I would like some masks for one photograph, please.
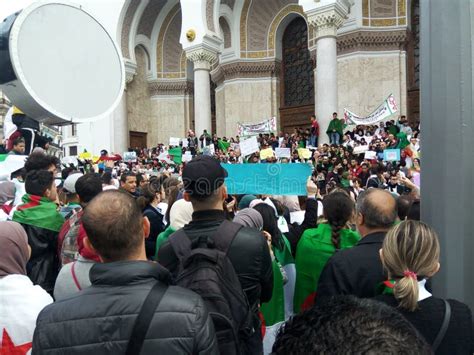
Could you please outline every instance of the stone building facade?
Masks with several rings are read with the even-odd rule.
[[[344,108],[361,115],[370,113],[390,94],[394,95],[400,111],[414,121],[419,117],[418,46],[419,0],[203,0],[197,1],[159,0],[126,0],[120,16],[117,34],[124,58],[127,77],[127,87],[123,102],[120,126],[129,146],[152,146],[160,142],[167,143],[170,137],[184,137],[188,129],[193,128],[200,135],[204,128],[221,136],[236,136],[238,123],[256,122],[275,116],[280,130],[291,130],[295,127],[309,126],[309,115],[316,113],[324,132],[334,110],[342,117]]]

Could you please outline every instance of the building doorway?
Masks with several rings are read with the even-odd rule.
[[[306,22],[302,17],[298,17],[289,23],[283,34],[282,45],[282,75],[281,80],[280,114],[281,130],[290,133],[296,128],[309,128],[310,124],[310,117],[314,112],[314,64],[308,49],[308,27]]]
[[[147,133],[142,132],[130,131],[129,132],[129,136],[130,148],[134,149],[139,148],[139,149],[146,148],[147,148]]]

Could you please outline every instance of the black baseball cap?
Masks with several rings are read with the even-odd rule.
[[[204,155],[196,157],[184,166],[182,176],[185,191],[194,196],[203,198],[209,196],[223,184],[225,179],[228,175],[227,171],[223,168],[218,160],[210,156]]]

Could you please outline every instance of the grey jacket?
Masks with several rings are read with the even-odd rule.
[[[91,285],[89,274],[91,269],[95,263],[95,261],[89,260],[81,256],[79,256],[77,261],[66,264],[61,269],[55,283],[54,292],[54,297],[57,302],[75,294]],[[72,271],[74,267],[74,275]]]
[[[95,264],[90,271],[91,286],[70,297],[47,307],[39,314],[33,340],[32,354],[124,354],[137,316],[147,295],[156,282],[168,283],[170,278],[168,271],[155,263],[143,261],[131,261]],[[203,301],[201,297],[191,291],[175,286],[169,286],[161,302],[156,310],[145,339],[141,354],[219,354],[213,325]]]

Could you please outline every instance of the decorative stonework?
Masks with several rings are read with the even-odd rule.
[[[342,36],[337,37],[337,45],[338,55],[340,55],[358,51],[377,51],[400,50],[405,50],[408,39],[408,31],[404,29],[403,30],[387,31],[359,31],[342,35]]]
[[[312,26],[314,26],[316,30],[316,34],[315,37],[318,38],[330,36],[335,37],[337,33],[337,29],[342,26],[344,22],[346,17],[341,15],[335,8],[333,8],[324,12],[313,15],[308,16],[308,20]]]
[[[231,31],[229,25],[224,17],[220,17],[219,20],[220,29],[221,29],[223,37],[224,44],[224,48],[229,48],[232,46],[231,35]]]
[[[126,85],[127,85],[134,80],[133,79],[137,73],[137,65],[134,63],[128,60],[125,60],[124,63],[126,78]]]
[[[362,5],[362,26],[379,27],[406,26],[407,22],[407,0],[363,0]]]
[[[215,32],[214,19],[214,0],[207,0],[206,3],[206,18],[207,26],[210,31]]]
[[[185,81],[172,81],[158,80],[148,81],[148,89],[150,96],[169,95],[193,95],[194,86],[193,82],[187,80]]]
[[[137,34],[142,34],[150,38],[152,33],[155,22],[160,12],[168,0],[151,0],[145,8],[141,17],[137,30]]]
[[[194,70],[199,69],[210,70],[213,63],[217,61],[217,53],[214,51],[200,46],[193,49],[187,51],[186,54],[187,58],[194,63]]]
[[[251,62],[243,61],[224,64],[218,66],[211,74],[211,80],[218,85],[227,80],[242,78],[255,78],[274,77],[278,77],[280,74],[281,63],[278,61],[272,60],[270,61],[265,61]]]
[[[289,4],[280,11],[274,18],[270,26],[268,37],[268,46],[267,44],[268,49],[275,49],[276,34],[278,26],[283,19],[291,13],[296,13],[302,16],[302,17],[306,17],[301,6],[294,4]],[[312,31],[308,31],[308,34],[312,33]]]
[[[235,0],[221,0],[221,4],[225,4],[229,6],[233,11],[234,8]]]
[[[124,19],[121,32],[121,44],[122,54],[124,58],[130,58],[129,43],[130,34],[131,26],[133,19],[135,13],[140,3],[140,0],[132,0],[127,9]]]

